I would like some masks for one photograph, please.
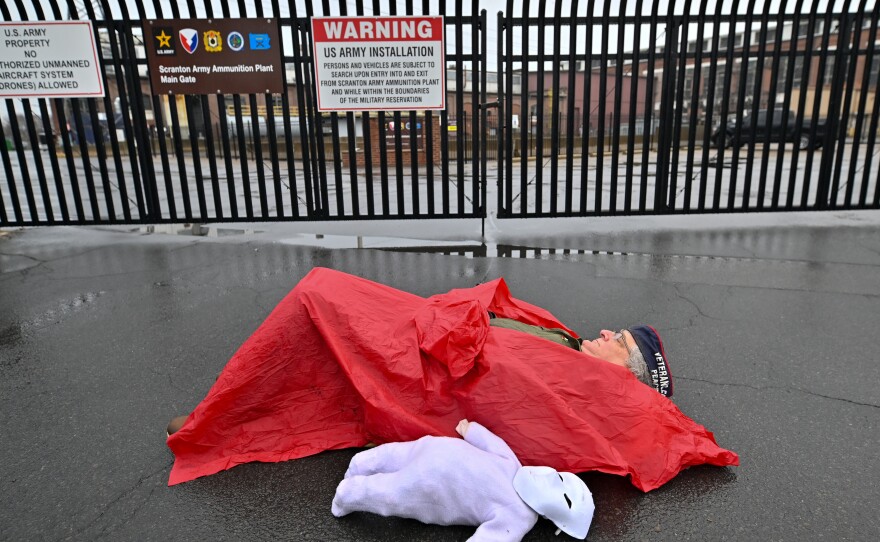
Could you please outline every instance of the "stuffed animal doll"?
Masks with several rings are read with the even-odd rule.
[[[438,525],[466,525],[479,526],[469,541],[520,541],[535,525],[540,515],[552,520],[559,529],[578,539],[586,538],[594,510],[592,495],[584,482],[572,473],[560,473],[549,467],[523,467],[513,452],[503,440],[478,423],[461,420],[455,430],[464,438],[426,436],[412,442],[390,443],[356,454],[337,489],[332,505],[332,512],[337,518],[359,510],[386,516],[400,516]]]

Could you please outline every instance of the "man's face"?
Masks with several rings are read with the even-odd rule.
[[[588,340],[585,339],[581,345],[581,351],[595,357],[615,364],[626,368],[626,361],[630,356],[627,346],[633,349],[636,343],[629,331],[625,330],[618,332],[607,330],[601,330],[599,338]],[[615,339],[619,332],[622,335]]]

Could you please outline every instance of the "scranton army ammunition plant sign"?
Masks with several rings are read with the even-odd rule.
[[[444,20],[442,16],[386,17],[312,17],[312,26],[318,105],[319,111],[414,110],[445,109],[445,58]]]
[[[78,98],[101,97],[105,94],[95,37],[91,21],[40,21],[32,22],[0,23],[0,98]]]
[[[179,19],[149,20],[144,22],[144,39],[153,94],[250,94],[283,92],[283,69],[281,59],[281,46],[276,18],[262,19]]]

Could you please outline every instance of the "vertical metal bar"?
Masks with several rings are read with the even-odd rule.
[[[433,111],[425,111],[423,131],[425,141],[424,146],[425,150],[426,192],[427,197],[426,206],[427,213],[430,217],[436,215],[435,180],[434,150],[436,143],[434,140],[434,115]]]
[[[551,86],[552,98],[551,105],[551,121],[550,190],[549,200],[550,206],[550,213],[555,215],[557,211],[558,187],[558,172],[560,112],[559,105],[561,98],[560,94],[561,54],[561,20],[562,2],[555,2],[553,21],[553,41],[552,48],[553,68]],[[568,79],[572,77],[573,68],[570,63],[567,70]]]
[[[476,206],[480,205],[481,169],[481,152],[480,140],[484,138],[482,116],[480,115],[481,75],[484,70],[481,60],[486,49],[480,50],[480,39],[479,32],[485,32],[485,25],[479,29],[481,19],[478,15],[479,9],[478,0],[472,0],[471,10],[472,16],[471,21],[471,40],[472,62],[474,85],[471,90],[471,105],[473,125],[472,154],[473,158],[471,163],[472,177],[471,198],[473,209],[466,212],[464,208],[459,209],[458,216],[467,215],[475,216],[477,212]]]
[[[687,74],[687,50],[689,25],[688,20],[688,14],[690,10],[691,0],[686,0],[684,14],[676,19],[676,26],[679,30],[675,41],[672,45],[679,49],[676,64],[676,70],[675,89],[673,97],[674,103],[674,118],[671,136],[666,146],[671,149],[671,163],[668,171],[664,169],[668,185],[666,203],[666,211],[675,211],[678,186],[679,161],[680,157],[682,124],[684,115],[684,104],[685,82]]]
[[[606,2],[602,6],[601,19],[600,72],[598,106],[598,121],[596,169],[595,202],[595,212],[599,214],[602,207],[602,200],[604,169],[604,140],[606,124],[608,120],[606,114],[607,96],[608,62],[609,33],[610,29],[609,18],[610,3]]]
[[[409,133],[410,161],[411,193],[412,215],[417,217],[420,213],[420,201],[418,167],[419,163],[418,158],[418,135],[420,123],[417,120],[415,112],[411,111],[409,114],[408,129]]]
[[[0,157],[2,157],[6,178],[10,193],[11,202],[16,219],[14,223],[7,224],[8,218],[6,214],[4,201],[0,201],[0,224],[5,225],[21,224],[23,221],[13,174],[7,141],[3,122],[0,122]],[[0,14],[5,22],[13,19],[6,3],[0,3]],[[5,100],[8,111],[12,106],[11,100],[7,99]],[[2,200],[2,190],[0,190],[0,200]]]
[[[2,123],[0,123],[0,155],[3,159],[4,164],[4,168],[7,174],[7,180],[10,181],[12,180],[11,164],[8,163],[8,152],[6,149],[6,141],[3,135]],[[0,189],[0,226],[4,227],[10,224],[6,211],[6,203],[4,198],[2,189]]]
[[[378,119],[380,166],[381,199],[383,210],[383,215],[390,215],[390,181],[388,173],[387,125],[385,119],[385,111],[380,111],[378,115]],[[448,206],[448,184],[446,185],[447,195],[447,208]],[[449,177],[444,177],[447,181]]]
[[[104,200],[107,212],[107,218],[110,222],[115,219],[115,208],[113,200],[113,191],[110,184],[109,173],[107,167],[107,157],[104,142],[105,137],[109,138],[109,134],[105,135],[99,119],[94,99],[87,99],[90,117],[92,120],[92,127],[97,155],[97,160],[104,193]]]
[[[771,79],[769,86],[767,103],[768,114],[768,121],[766,125],[772,128],[765,130],[763,145],[763,150],[760,168],[759,179],[757,208],[763,211],[767,182],[767,177],[769,161],[769,156],[771,151],[770,138],[771,131],[774,124],[771,120],[777,113],[776,100],[777,86],[779,77],[782,41],[782,36],[784,28],[784,13],[781,9],[777,16],[773,42],[773,48],[770,75]],[[786,140],[785,135],[781,135],[781,140]],[[780,111],[781,116],[785,115]],[[785,123],[780,125],[784,127]]]
[[[610,195],[609,209],[614,213],[618,212],[617,201],[620,145],[622,117],[621,112],[622,108],[623,62],[623,52],[625,45],[626,24],[624,20],[628,0],[621,0],[619,12],[617,18],[617,47],[615,65],[614,108],[613,112],[611,160]],[[629,194],[624,194],[624,203],[629,199]]]
[[[656,50],[657,30],[659,18],[659,2],[652,2],[652,9],[649,21],[649,42],[647,76],[645,96],[646,101],[643,136],[642,163],[639,202],[639,211],[645,212],[647,208],[647,193],[650,152],[653,142],[654,133],[653,126],[653,112],[655,100],[654,90],[656,59]],[[659,162],[655,167],[655,180],[659,175]],[[643,141],[646,137],[648,140],[647,144]],[[658,147],[658,158],[660,153]]]
[[[245,211],[246,215],[249,219],[254,217],[251,196],[249,164],[246,141],[246,137],[253,138],[253,131],[251,125],[245,134],[241,100],[241,96],[237,94],[233,96],[233,110],[235,119],[236,135],[238,146],[240,164],[242,180],[242,195],[245,205]],[[237,209],[237,202],[231,204]]]
[[[632,210],[634,181],[633,175],[634,171],[636,128],[638,93],[641,67],[640,66],[642,13],[644,0],[637,0],[635,10],[635,18],[633,26],[633,40],[630,76],[630,106],[628,116],[628,131],[625,188],[624,211],[629,214]],[[643,130],[642,144],[645,148],[647,130]],[[645,106],[648,105],[646,96]]]
[[[806,90],[809,85],[812,63],[812,53],[818,4],[814,2],[808,17],[808,28],[803,51],[802,59],[801,88],[799,94],[798,107],[795,126],[795,134],[799,137],[803,130],[807,94]],[[794,193],[797,182],[798,165],[800,150],[799,145],[795,145],[792,151],[788,192],[786,204],[786,210],[793,209]],[[801,188],[802,192],[801,207],[806,206],[807,192],[806,187],[809,171],[804,171],[804,184]],[[798,36],[798,43],[801,41]]]
[[[464,114],[464,85],[456,84],[456,114],[458,121],[456,136],[456,158],[457,162],[456,177],[457,212],[461,212],[464,207],[464,189],[465,169],[464,165],[466,158],[465,139],[462,135],[467,133],[466,118]],[[456,54],[455,67],[458,79],[465,75],[463,68],[463,30],[461,20],[463,9],[462,0],[456,0],[455,14],[458,22],[455,26],[455,34]],[[398,113],[395,121],[400,117]]]
[[[367,214],[370,218],[376,216],[374,188],[374,183],[372,133],[372,118],[369,112],[362,113],[362,124],[364,147],[362,151],[364,155],[364,173],[366,186]]]
[[[823,23],[822,42],[813,103],[809,136],[811,142],[816,140],[824,84],[824,79],[828,56],[834,53],[829,53],[832,17],[832,10],[828,10],[825,15]],[[831,157],[827,155],[828,146],[823,144],[823,152],[820,159],[819,176],[817,180],[817,191],[815,205],[819,210],[828,207],[824,197],[828,192],[828,186],[830,182],[829,173],[825,171],[827,162]],[[812,147],[807,154],[807,160],[805,164],[805,181],[802,205],[806,207],[809,190],[810,175],[814,158],[814,150]],[[829,138],[825,138],[826,145]]]
[[[747,154],[745,177],[743,187],[742,209],[746,210],[750,208],[752,181],[752,173],[758,139],[757,134],[758,118],[762,103],[764,68],[764,60],[766,55],[767,31],[769,24],[769,15],[771,4],[766,1],[760,22],[758,46],[752,98],[752,105],[751,122],[749,138],[750,143]],[[773,103],[768,100],[769,106],[766,111],[766,126],[769,128],[764,131],[769,135],[772,125]],[[769,146],[766,140],[761,153],[765,156],[769,153]],[[763,204],[763,192],[758,195],[760,208]],[[759,186],[763,187],[764,182],[762,178]]]
[[[694,170],[694,159],[698,118],[698,112],[701,106],[700,101],[702,78],[702,68],[704,35],[706,7],[707,0],[702,0],[699,12],[697,34],[695,42],[695,55],[693,65],[694,66],[692,80],[688,141],[685,174],[684,180],[685,184],[683,211],[691,211],[691,202],[695,177]],[[705,169],[705,165],[701,164],[701,169]]]
[[[487,216],[487,166],[486,162],[487,158],[486,154],[487,144],[487,109],[485,105],[487,102],[487,62],[481,62],[480,94],[481,114],[481,128],[479,136],[480,142],[480,194],[478,210],[481,220],[481,239],[485,242],[485,220]],[[485,9],[480,11],[480,58],[486,58],[487,52],[487,14]]]
[[[216,98],[218,113],[218,119],[225,170],[225,182],[227,190],[227,195],[230,207],[230,216],[233,220],[238,218],[238,210],[235,189],[235,176],[232,161],[230,142],[229,123],[225,96],[217,93]],[[219,199],[219,188],[214,191]]]
[[[339,122],[339,115],[335,112],[330,113],[332,151],[333,167],[335,183],[336,209],[337,216],[345,216],[345,211],[344,190],[342,176],[342,165],[340,145]]]
[[[595,5],[595,0],[589,0],[587,5],[585,23],[584,55],[585,65],[582,89],[582,112],[580,121],[582,138],[581,143],[581,163],[579,209],[580,214],[587,214],[589,187],[589,165],[591,130],[592,86],[593,60],[592,54],[593,24]]]
[[[162,97],[154,95],[152,99],[156,134],[158,140],[168,209],[167,219],[173,221],[178,218],[178,212],[171,174],[166,133],[171,133],[170,129],[165,128],[164,112],[161,108],[163,101]],[[163,218],[158,192],[159,188],[152,157],[150,157],[148,165],[150,176],[150,180],[144,183],[147,192],[152,194],[152,200],[148,196],[148,200],[153,202],[149,207],[149,214],[157,220]],[[160,18],[164,17],[163,12],[163,5],[159,5],[153,0],[152,4],[156,15]],[[179,10],[177,4],[173,3],[170,6],[173,18],[179,18]],[[176,104],[170,94],[168,100],[169,111],[173,107],[176,111]],[[149,143],[150,152],[154,154],[153,144],[151,134],[146,135],[150,138]],[[135,181],[136,193],[140,197],[140,185]],[[126,139],[131,150],[131,137]]]
[[[80,99],[71,99],[71,103],[73,110],[74,121],[77,131],[76,133],[82,162],[83,172],[85,174],[90,206],[92,212],[91,221],[95,222],[101,220],[92,170],[90,154],[83,124]]]
[[[534,180],[535,191],[534,204],[535,208],[534,213],[539,216],[543,211],[543,189],[544,145],[545,131],[544,104],[546,81],[545,70],[546,26],[544,18],[546,14],[546,0],[539,0],[538,13],[539,11],[538,32],[537,79],[536,83],[537,103],[536,111],[537,117],[535,173]]]
[[[508,0],[508,12],[499,11],[497,15],[497,39],[498,93],[499,105],[498,148],[499,152],[497,180],[498,190],[497,213],[498,217],[509,217],[512,211],[513,121],[513,59],[514,53],[512,49],[514,28],[512,24],[512,0]],[[520,69],[520,81],[524,72]],[[519,118],[523,116],[521,106]]]
[[[667,209],[671,140],[674,128],[674,113],[675,83],[677,79],[677,72],[675,48],[678,43],[678,30],[680,22],[674,15],[671,8],[666,17],[666,36],[664,52],[661,98],[660,134],[658,147],[657,170],[654,199],[654,213],[665,213]]]
[[[705,211],[708,185],[708,176],[710,165],[709,153],[714,123],[715,103],[715,93],[717,85],[718,63],[720,51],[721,16],[724,4],[719,2],[716,6],[716,10],[713,19],[713,26],[710,50],[710,63],[707,87],[706,111],[700,173],[700,182],[698,200],[698,208],[700,212]],[[722,117],[718,130],[719,138],[724,131],[726,122]],[[713,160],[712,164],[719,172],[723,165],[719,162],[717,156]],[[726,95],[722,88],[722,95]],[[701,11],[705,14],[705,8]]]
[[[215,150],[214,137],[213,131],[210,120],[210,112],[208,104],[208,96],[205,96],[200,99],[201,113],[205,130],[205,148],[207,156],[211,183],[214,207],[214,218],[223,218],[222,203],[220,197],[220,191],[217,164],[217,158]]]
[[[43,165],[40,146],[34,121],[32,107],[29,99],[22,99],[21,101],[26,125],[28,132],[30,145],[34,163],[42,201],[42,209],[45,215],[45,222],[49,224],[55,223],[54,213],[49,192],[47,179]]]
[[[294,138],[291,125],[291,110],[287,72],[287,63],[285,62],[283,68],[283,86],[284,90],[281,95],[284,121],[285,159],[287,167],[287,173],[285,177],[288,183],[288,192],[291,209],[291,216],[295,218],[300,216],[298,195],[299,193],[299,184],[297,180],[296,159],[296,154],[294,148]],[[308,177],[305,173],[305,166],[303,167],[304,177],[304,185],[307,190],[309,189]],[[297,115],[297,124],[298,130],[301,134],[303,130],[303,125],[299,120],[299,115]],[[291,34],[298,38],[299,33],[291,28]],[[295,68],[298,72],[298,65],[294,64]]]
[[[160,152],[160,156],[168,206],[168,218],[173,222],[177,217],[176,203],[170,172],[169,152],[165,135],[166,131],[164,120],[162,105],[162,97],[157,96],[153,96],[154,118],[155,116],[158,143]]]
[[[272,146],[276,151],[273,155],[276,161],[272,172],[278,179],[276,186],[276,205],[279,217],[284,217],[284,199],[282,193],[282,186],[287,187],[291,208],[291,216],[296,218],[299,214],[298,209],[296,176],[290,118],[290,112],[288,91],[287,66],[286,58],[282,54],[282,73],[281,112],[283,125],[285,161],[287,165],[287,171],[281,179],[280,164],[280,155],[277,151],[277,139],[273,140]],[[279,36],[284,35],[282,25],[284,20],[281,16],[281,10],[279,0],[271,0],[272,15],[278,19],[278,25]],[[274,103],[272,116],[274,120]],[[284,178],[288,181],[285,186]],[[298,34],[291,33],[298,38]]]
[[[409,122],[410,170],[412,196],[411,194],[412,216],[418,216],[420,214],[420,196],[418,168],[419,164],[418,155],[419,122],[417,120],[416,113],[412,110],[409,114]]]
[[[374,177],[372,159],[372,149],[371,128],[370,126],[371,118],[370,112],[364,111],[361,116],[361,122],[363,139],[364,173],[366,198],[367,214],[370,218],[375,215],[374,189]],[[363,0],[356,0],[356,13],[361,16],[365,14]],[[354,204],[357,214],[357,199]],[[431,174],[429,169],[429,175]]]
[[[743,42],[738,84],[738,97],[737,102],[735,138],[739,140],[743,130],[743,121],[749,64],[751,49],[751,34],[752,30],[755,0],[749,0],[745,20],[745,29],[743,33]],[[736,141],[733,147],[733,155],[730,178],[728,189],[727,209],[732,211],[735,207],[735,201],[739,163],[740,149],[739,145],[740,141]],[[753,125],[755,120],[753,113],[752,118]]]
[[[406,213],[404,175],[402,129],[402,120],[401,112],[398,110],[393,112],[393,138],[395,162],[396,198],[396,214],[403,217]],[[464,194],[461,190],[461,180],[463,176],[459,178],[459,192],[461,198]]]
[[[792,26],[792,35],[789,41],[787,53],[785,83],[783,94],[782,113],[781,124],[787,135],[782,137],[777,147],[777,155],[771,204],[771,209],[775,210],[779,209],[779,202],[782,180],[782,169],[784,162],[784,151],[789,133],[791,98],[798,47],[798,30],[800,23],[803,0],[797,0]]]
[[[392,115],[393,121],[393,140],[395,163],[396,215],[403,216],[406,214],[405,203],[405,189],[403,175],[402,123],[400,110],[395,110]],[[389,2],[389,13],[392,15],[397,15],[397,8],[395,2]],[[458,31],[456,43],[457,47],[461,47],[460,33],[460,27]],[[461,180],[463,177],[463,171],[459,178],[459,194],[462,198],[461,185]],[[459,14],[461,10],[459,4],[458,9]],[[461,102],[459,102],[459,111],[461,107]]]
[[[24,222],[13,169],[6,142],[7,138],[2,122],[0,122],[0,157],[2,159],[13,212],[15,219],[10,225],[19,225]],[[6,214],[4,202],[0,202],[0,208],[3,212],[2,219],[2,224],[7,225],[8,218]],[[11,100],[6,100],[8,109],[10,106]]]
[[[852,44],[848,49],[845,59],[849,62],[845,88],[845,95],[841,115],[841,119],[836,149],[837,153],[834,165],[833,182],[829,204],[831,208],[837,207],[837,194],[840,188],[840,184],[847,134],[855,84],[856,70],[858,63],[861,37],[863,33],[865,0],[862,0],[854,18],[846,14],[841,15],[845,18],[847,29],[852,29]],[[852,184],[845,184],[844,206],[850,208],[852,199],[853,189]],[[840,43],[843,32],[839,29],[838,38],[838,48]],[[849,171],[853,170],[856,164],[850,161]],[[857,147],[857,140],[853,137],[852,146]],[[849,40],[845,43],[849,46]],[[862,116],[857,113],[857,117]]]
[[[48,183],[43,164],[41,149],[36,132],[36,128],[33,117],[34,113],[28,98],[21,101],[25,118],[25,122],[30,135],[30,143],[38,180],[43,201],[43,206],[46,217],[46,222],[52,224],[56,222],[48,187]],[[47,19],[40,3],[34,3],[33,7],[38,19],[42,21]],[[5,141],[0,141],[0,144],[5,145]],[[47,138],[49,132],[44,132]]]
[[[440,165],[441,169],[440,182],[441,190],[442,214],[445,215],[449,212],[450,206],[450,194],[449,187],[450,183],[449,172],[449,143],[448,139],[449,125],[449,105],[447,100],[447,107],[442,110],[440,114],[440,136],[441,156]],[[439,12],[443,14],[447,13],[445,0],[440,0],[439,5]],[[461,83],[461,74],[456,72],[456,92]],[[446,28],[449,24],[448,19],[444,19],[444,37],[447,35]],[[443,76],[447,79],[447,85],[449,69],[445,67]],[[444,51],[444,57],[448,64],[449,58],[447,54],[449,51]],[[378,0],[373,1],[378,5]],[[383,176],[385,167],[383,167]]]
[[[255,165],[257,176],[258,191],[260,204],[260,218],[266,218],[268,215],[268,197],[266,184],[265,167],[262,146],[263,135],[260,128],[257,97],[256,93],[248,95],[250,108],[250,114],[252,133],[252,137]]]
[[[52,167],[52,176],[55,180],[55,192],[58,196],[58,206],[61,210],[61,220],[64,222],[70,222],[70,213],[67,207],[67,199],[64,193],[64,181],[61,175],[61,168],[58,163],[58,153],[55,147],[55,138],[53,134],[52,124],[50,120],[49,109],[46,105],[47,99],[42,99],[40,102],[40,116],[43,122],[43,133],[46,140],[46,149],[49,154],[49,162]],[[0,137],[0,145],[4,145],[5,141]]]
[[[726,94],[722,100],[719,132],[719,136],[716,141],[717,147],[717,164],[711,211],[717,212],[721,210],[721,194],[724,181],[724,157],[727,144],[732,140],[735,145],[735,133],[729,136],[727,132],[729,123],[728,118],[731,99],[730,94]],[[724,87],[732,90],[732,81],[736,32],[735,29],[738,22],[736,15],[738,11],[739,0],[734,0],[731,11],[729,30],[726,49]]]
[[[316,209],[316,198],[320,197],[319,190],[313,190],[312,180],[315,169],[312,161],[313,154],[310,147],[314,143],[313,138],[309,137],[309,117],[306,105],[305,98],[309,92],[305,80],[302,67],[306,64],[301,54],[300,45],[308,31],[303,29],[309,27],[308,21],[302,21],[297,18],[296,4],[290,4],[291,14],[293,18],[291,30],[294,39],[292,44],[293,50],[293,61],[295,77],[298,120],[302,158],[303,183],[306,199],[306,216],[313,216]],[[291,197],[294,208],[298,210],[297,199],[298,193],[291,183]],[[293,162],[292,154],[288,161]],[[294,211],[294,216],[298,216],[298,212]]]
[[[255,157],[260,189],[261,211],[261,218],[269,218],[267,186],[267,181],[265,177],[265,165],[262,155],[263,151],[262,149],[263,139],[261,133],[259,138],[255,140]],[[277,159],[277,154],[275,154],[274,135],[274,120],[269,128],[267,120],[267,135],[273,140],[267,140],[267,144],[269,148],[270,159],[274,158]],[[267,115],[272,106],[271,94],[263,93],[263,100],[266,105]],[[256,2],[254,5],[257,17],[264,17],[263,2]],[[252,94],[251,99],[252,105],[255,105],[256,96]],[[259,126],[257,123],[257,132],[259,132]],[[255,113],[252,109],[252,118]],[[276,183],[276,189],[280,188]]]
[[[531,70],[530,71],[529,41],[531,26],[528,20],[529,8],[529,0],[522,0],[522,31],[521,48],[522,54],[521,77],[521,113],[523,117],[520,127],[520,185],[519,189],[520,205],[520,216],[526,216],[528,212],[529,197],[528,188],[528,157],[530,153],[529,142],[529,136],[532,129],[529,91]],[[508,5],[512,10],[512,1]],[[537,83],[535,87],[539,87],[541,83]],[[540,166],[540,162],[536,162],[536,166]]]
[[[575,83],[577,76],[577,60],[576,49],[578,25],[576,20],[577,16],[578,0],[573,0],[571,4],[568,46],[569,51],[567,60],[569,68],[567,81],[566,135],[565,191],[564,200],[565,214],[572,214],[573,186],[573,169],[575,128],[574,124],[575,114]]]
[[[349,172],[349,181],[351,193],[352,214],[355,216],[360,216],[359,201],[358,171],[357,162],[356,137],[354,115],[351,111],[346,113],[347,144]],[[339,3],[340,16],[348,16],[348,9],[347,2],[341,1]]]
[[[276,216],[280,218],[285,216],[283,192],[281,181],[280,160],[278,149],[278,136],[276,125],[274,110],[275,105],[274,98],[274,94],[265,94],[267,117],[266,121],[268,136],[268,146],[272,168],[272,178],[275,200]],[[284,83],[282,86],[282,94],[284,94]]]
[[[302,27],[305,31],[307,38],[307,43],[303,50],[309,52],[303,65],[307,68],[307,84],[299,88],[304,88],[306,92],[306,102],[314,131],[310,136],[309,141],[315,145],[314,152],[316,170],[314,174],[315,192],[316,205],[314,216],[320,216],[325,217],[329,216],[329,191],[326,166],[323,120],[324,116],[317,110],[317,97],[311,93],[315,87],[316,79],[314,60],[312,56],[313,47],[311,30],[307,21],[314,15],[312,2],[306,2],[305,6],[307,18]],[[323,13],[329,13],[329,7],[325,4]]]
[[[148,153],[148,140],[145,111],[139,78],[139,71],[136,50],[132,34],[130,21],[144,18],[139,15],[140,9],[138,4],[134,4],[136,17],[129,16],[127,5],[123,2],[120,6],[124,20],[128,22],[123,25],[122,56],[129,62],[125,71],[128,85],[133,95],[133,112],[136,118],[131,120],[128,115],[123,115],[123,122],[127,134],[134,134],[134,137],[128,137],[129,153],[138,157],[132,161],[133,178],[139,181],[134,183],[136,199],[141,217],[161,218],[160,214],[153,163]],[[121,99],[123,111],[130,111],[125,99]],[[110,32],[111,50],[115,42],[115,33]]]
[[[127,182],[130,178],[135,187],[139,187],[139,168],[134,160],[136,155],[131,148],[132,132],[130,123],[126,123],[130,109],[126,89],[125,73],[129,68],[124,67],[120,52],[121,48],[117,42],[117,27],[121,25],[123,33],[131,33],[131,21],[107,21],[107,40],[110,45],[111,59],[114,69],[116,88],[118,93],[125,138],[128,143],[129,156],[131,161],[132,171],[131,176],[126,174],[124,167],[117,135],[116,117],[109,91],[105,93],[103,101],[105,113],[109,112],[108,118],[109,140],[113,158],[124,221],[131,221],[131,211],[129,205]],[[136,198],[138,209],[138,218],[142,218],[145,213],[143,194],[138,190]],[[101,75],[105,90],[109,87],[109,80],[105,71],[101,69]],[[106,65],[107,60],[103,58],[103,47],[98,48],[99,61],[102,65]],[[107,191],[105,195],[108,202],[108,206],[112,208],[112,191]],[[96,42],[101,43],[100,36],[96,27]],[[109,180],[104,180],[105,190],[109,188]],[[111,210],[110,217],[114,218],[115,213]],[[101,159],[102,165],[107,160]],[[141,92],[138,86],[137,93]]]
[[[178,109],[177,96],[170,93],[168,97],[170,108],[169,107],[172,124],[172,133],[177,161],[178,177],[181,189],[181,196],[183,200],[184,212],[184,217],[188,223],[193,220],[192,208],[189,190],[188,175],[185,158],[184,159],[183,143]]]
[[[84,222],[84,212],[82,199],[77,179],[76,166],[73,156],[73,149],[71,143],[71,134],[68,129],[68,123],[65,111],[65,104],[63,100],[59,99],[55,99],[53,108],[58,118],[58,124],[60,128],[60,135],[65,156],[66,161],[67,177],[73,196],[77,222]]]
[[[206,197],[204,187],[204,182],[197,131],[192,128],[195,121],[195,111],[197,110],[193,102],[195,97],[189,96],[185,96],[185,105],[187,117],[187,124],[189,132],[189,137],[191,149],[199,209],[197,220],[202,221],[207,220]],[[255,109],[253,102],[251,110]],[[202,123],[204,126],[204,118]]]
[[[858,112],[858,119],[850,163],[855,164],[861,148],[861,123],[866,115],[868,90],[870,86],[870,78],[874,62],[880,62],[880,57],[875,56],[877,49],[877,38],[878,20],[880,20],[880,10],[874,9],[868,39],[866,46],[867,53],[865,58],[863,80],[860,92],[860,102]],[[866,206],[870,169],[872,158],[873,143],[877,130],[878,110],[880,110],[880,102],[875,91],[874,108],[874,114],[872,115],[868,134],[870,143],[864,155],[865,159],[863,166],[864,171],[860,188],[858,206]],[[852,185],[855,181],[856,168],[851,168],[848,184]],[[875,84],[880,83],[880,76]]]
[[[847,0],[844,5],[837,27],[837,48],[831,90],[831,102],[828,113],[828,124],[825,131],[822,158],[820,169],[827,180],[820,184],[820,190],[817,196],[817,201],[831,208],[836,208],[835,202],[840,183],[840,178],[846,135],[849,108],[851,104],[856,59],[850,59],[852,49],[849,42],[853,19],[848,13],[850,6]],[[843,93],[843,107],[841,110],[841,97]],[[845,76],[848,67],[849,77]],[[853,48],[858,51],[858,44]],[[853,65],[847,66],[848,60]],[[838,157],[835,161],[835,151]]]

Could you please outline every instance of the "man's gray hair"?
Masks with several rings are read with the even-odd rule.
[[[653,389],[654,385],[646,363],[639,347],[637,346],[631,350],[629,358],[626,361],[627,368],[635,375],[637,379],[649,386]]]

